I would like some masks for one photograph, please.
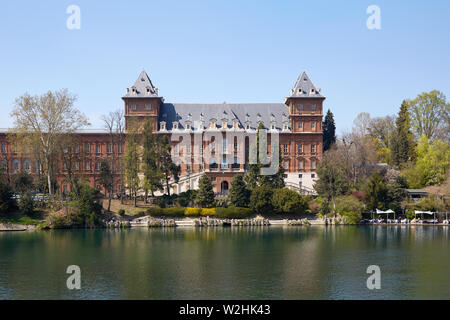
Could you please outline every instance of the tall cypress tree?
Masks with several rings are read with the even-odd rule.
[[[237,175],[232,179],[231,184],[231,188],[229,196],[230,201],[233,206],[242,207],[247,207],[249,204],[249,200],[250,194],[248,189],[247,189],[242,175]]]
[[[328,109],[325,119],[323,123],[323,151],[325,151],[329,149],[336,141],[336,133],[335,135],[336,128],[334,120],[334,116],[332,112]]]
[[[210,207],[214,205],[214,193],[212,184],[209,177],[205,174],[199,179],[199,187],[198,192],[196,196],[195,202],[202,207]]]
[[[396,122],[395,134],[392,149],[392,159],[394,164],[400,166],[410,160],[414,157],[414,139],[410,129],[410,117],[408,109],[408,102],[404,100],[401,105]]]
[[[163,189],[162,181],[163,177],[163,173],[159,165],[160,161],[160,154],[155,136],[152,132],[152,127],[150,121],[146,121],[143,130],[142,135],[142,139],[143,151],[142,160],[144,175],[144,183],[143,185],[146,197],[145,198],[145,202],[147,199],[148,192],[149,190],[153,197],[155,191]]]

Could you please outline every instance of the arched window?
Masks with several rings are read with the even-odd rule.
[[[19,172],[20,168],[20,163],[19,159],[15,158],[14,160],[13,158],[12,165],[13,173],[15,173]]]
[[[210,171],[217,171],[218,167],[218,164],[216,158],[214,158],[214,157],[210,159],[209,165]]]
[[[23,162],[23,167],[24,171],[29,172],[31,172],[31,160],[29,159],[25,159]]]

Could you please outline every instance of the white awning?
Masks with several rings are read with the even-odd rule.
[[[389,209],[385,211],[381,211],[383,210],[376,209],[376,213],[379,214],[385,214],[394,213],[394,211],[390,209]]]
[[[423,211],[415,210],[415,214],[424,214],[433,215],[434,213],[435,212],[427,211]]]

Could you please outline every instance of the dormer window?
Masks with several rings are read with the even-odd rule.
[[[160,124],[160,129],[162,130],[166,130],[166,122],[165,121],[161,121]]]
[[[191,124],[190,123],[186,123],[186,128],[185,126],[186,130],[191,130]]]
[[[313,87],[311,90],[311,94],[314,94],[315,93],[315,89]]]
[[[271,130],[276,130],[276,123],[273,122],[271,125]]]
[[[283,125],[283,130],[286,131],[288,130],[288,124],[286,121]]]
[[[250,124],[248,121],[246,124],[246,130],[250,130]]]
[[[210,122],[210,127],[211,129],[215,129],[216,127],[216,120],[215,119],[211,119]]]
[[[178,123],[179,122],[175,121],[173,123],[173,130],[177,130],[178,128]]]

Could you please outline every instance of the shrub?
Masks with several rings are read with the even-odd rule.
[[[231,206],[227,208],[224,208],[220,207],[216,208],[216,216],[222,218],[238,219],[247,218],[251,217],[254,213],[252,209],[241,207],[237,207]]]
[[[163,214],[163,209],[161,208],[155,207],[151,207],[146,210],[147,214],[151,216],[162,216]]]
[[[216,214],[216,208],[202,208],[201,211],[201,215],[204,216],[215,216]]]
[[[69,219],[65,214],[60,211],[56,212],[52,212],[47,216],[46,221],[49,227],[53,229],[56,229],[67,228],[71,226],[71,223]]]
[[[188,208],[190,207],[186,208],[184,212],[185,216],[199,216],[201,213],[202,209],[200,208]]]
[[[251,193],[250,200],[250,207],[257,213],[269,213],[273,210],[272,199],[273,191],[271,187],[267,185],[262,185],[254,188]]]
[[[273,194],[272,201],[273,206],[276,211],[280,213],[287,213],[291,214],[298,213],[305,213],[308,209],[308,204],[305,198],[301,196],[296,192],[292,190],[285,188],[280,189],[276,189]]]
[[[363,203],[353,196],[341,196],[336,198],[335,202],[336,204],[336,211],[342,216],[346,223],[355,224],[359,222],[362,218]]]
[[[119,215],[123,217],[125,214],[125,210],[123,209],[119,209],[118,212]]]
[[[0,181],[0,214],[5,214],[15,210],[16,208],[16,201],[11,197],[13,197],[13,193],[10,186]]]
[[[29,192],[25,192],[27,193],[22,194],[18,202],[19,208],[22,212],[24,214],[28,216],[29,216],[33,215],[35,206],[34,204],[34,200],[32,194]]]
[[[193,204],[196,196],[197,192],[196,190],[187,190],[189,191],[181,192],[176,199],[177,206],[178,205],[184,207],[186,207]]]
[[[99,200],[99,191],[93,188],[86,184],[82,184],[79,189],[78,196],[74,194],[71,196],[76,200],[72,200],[69,204],[69,212],[68,217],[69,221],[72,225],[76,225],[80,226],[83,225],[92,227],[92,226],[101,224],[101,220],[99,217],[100,212],[101,214],[102,206]]]
[[[184,216],[185,207],[175,207],[163,208],[159,208],[153,207],[155,208],[151,208],[147,209],[147,213],[152,216],[159,216],[176,217],[180,217]]]

